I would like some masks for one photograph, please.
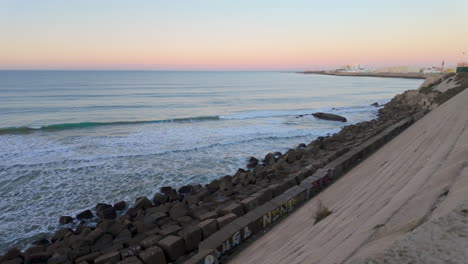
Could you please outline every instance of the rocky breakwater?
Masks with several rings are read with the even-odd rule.
[[[390,128],[409,116],[422,117],[437,100],[440,95],[435,92],[423,93],[416,91],[409,91],[396,97],[381,109],[377,119],[344,127],[340,132],[331,136],[321,137],[307,144],[302,144],[284,153],[269,153],[262,160],[252,157],[248,160],[248,169],[240,169],[233,175],[224,176],[205,185],[190,185],[175,189],[169,186],[161,188],[152,199],[145,197],[136,198],[133,206],[128,208],[126,202],[119,202],[114,205],[101,203],[74,216],[63,216],[58,221],[65,226],[54,234],[38,241],[34,245],[23,252],[18,249],[13,248],[0,257],[0,262],[9,264],[18,263],[96,263],[180,263],[203,251],[219,235],[235,221],[251,215],[260,206],[267,206],[276,199],[281,200],[286,190],[290,190],[318,171],[324,171],[346,153],[361,146],[372,137]],[[246,230],[242,238],[249,237]]]

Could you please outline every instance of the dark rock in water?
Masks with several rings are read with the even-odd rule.
[[[375,103],[371,104],[371,106],[378,107],[379,107],[379,104],[377,102],[373,102]]]
[[[158,206],[163,204],[167,202],[168,202],[168,198],[169,198],[168,196],[161,193],[157,193],[157,195],[156,193],[153,199],[153,203],[154,201],[155,206]]]
[[[135,202],[135,208],[140,209],[146,209],[152,207],[152,203],[151,202],[146,196],[141,196],[143,197],[138,197]]]
[[[118,211],[122,210],[126,208],[126,202],[124,201],[120,201],[118,202],[113,205],[114,209]]]
[[[258,159],[254,157],[250,157],[249,162],[247,165],[248,168],[253,168],[257,166],[259,162],[259,160]]]
[[[347,119],[344,117],[338,115],[327,113],[317,112],[312,114],[313,116],[319,119],[335,121],[347,122]]]
[[[63,225],[73,222],[73,218],[70,216],[61,216],[59,220],[59,222],[62,226]]]
[[[102,219],[114,219],[116,218],[116,214],[115,209],[111,206],[113,205],[102,203],[100,203],[96,205],[96,215]]]
[[[23,255],[20,249],[16,248],[10,248],[5,254],[2,258],[0,255],[0,262],[6,261],[8,260],[12,260],[18,258],[22,258],[23,256]]]
[[[275,152],[272,154],[276,157],[278,157],[282,155],[282,153],[280,152]]]
[[[49,240],[45,238],[40,238],[42,239],[39,239],[33,242],[32,244],[36,246],[46,246],[50,245],[50,241]]]
[[[93,218],[93,214],[90,210],[86,210],[82,212],[77,215],[76,218],[79,220],[88,219]]]
[[[276,161],[275,155],[271,153],[268,153],[265,157],[263,161],[263,164],[267,165],[271,165],[275,163]]]
[[[171,191],[172,193],[173,188],[169,186],[164,186],[166,187],[162,187],[160,188],[160,192],[167,195],[170,195]]]
[[[298,145],[298,148],[300,148],[304,149],[308,146],[306,144],[302,143]]]
[[[181,186],[183,187],[179,188],[178,192],[180,195],[184,195],[185,196],[191,193],[192,191],[192,187],[191,185],[187,185],[185,186]]]

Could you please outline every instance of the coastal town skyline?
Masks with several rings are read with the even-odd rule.
[[[454,66],[462,60],[467,60],[463,54],[468,48],[468,37],[462,25],[466,20],[464,16],[468,10],[468,1],[455,0],[448,3],[437,1],[414,1],[410,3],[398,0],[389,2],[359,1],[337,3],[326,3],[322,1],[296,1],[292,3],[281,1],[203,1],[185,1],[181,3],[154,1],[138,1],[137,5],[124,1],[82,1],[74,3],[52,0],[24,2],[4,0],[0,2],[0,27],[3,33],[0,51],[0,69],[38,69],[91,70],[95,69],[138,70],[303,70],[334,69],[347,64],[360,64],[375,68],[401,65],[431,67],[439,67],[442,60],[448,66]]]

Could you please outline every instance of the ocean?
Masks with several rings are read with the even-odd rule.
[[[260,159],[270,152],[285,151],[302,143],[307,143],[319,136],[336,133],[345,125],[375,118],[378,108],[369,105],[375,102],[383,104],[399,93],[419,86],[423,80],[362,77],[344,77],[317,75],[306,75],[289,72],[187,72],[143,71],[0,71],[0,254],[12,246],[24,247],[36,239],[59,229],[58,220],[61,215],[73,215],[85,209],[92,208],[99,202],[113,203],[122,200],[133,202],[136,197],[145,195],[150,198],[163,186],[179,187],[191,183],[205,184],[221,176],[234,174],[238,168],[244,168],[249,157],[254,156]],[[346,116],[348,123],[319,120],[311,116],[297,116],[322,111]]]

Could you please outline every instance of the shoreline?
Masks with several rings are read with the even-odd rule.
[[[172,261],[186,260],[196,253],[201,254],[201,244],[216,240],[217,234],[234,222],[244,220],[243,215],[248,214],[282,196],[288,190],[297,186],[311,175],[324,169],[345,154],[360,146],[365,142],[411,115],[423,116],[427,110],[427,105],[408,103],[405,96],[397,95],[379,111],[379,118],[347,126],[332,136],[321,137],[307,144],[302,144],[284,153],[268,153],[262,161],[252,157],[248,165],[248,170],[240,169],[233,175],[224,176],[205,185],[186,185],[177,190],[169,186],[162,188],[151,200],[146,197],[137,197],[133,207],[129,207],[125,202],[119,202],[113,205],[100,204],[75,216],[62,216],[60,222],[66,225],[53,235],[40,240],[23,253],[13,249],[6,253],[11,259],[42,259],[58,261],[93,262],[97,263],[137,257],[141,260],[147,256]]]
[[[415,79],[425,79],[429,77],[440,75],[441,74],[433,74],[411,73],[384,73],[362,72],[346,72],[326,71],[306,71],[302,72],[297,73],[306,74],[329,75],[333,76],[337,76],[360,77],[371,77],[390,78],[394,78]]]

